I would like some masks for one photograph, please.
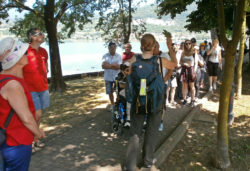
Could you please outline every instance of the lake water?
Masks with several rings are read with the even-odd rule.
[[[67,75],[83,73],[91,72],[102,71],[101,65],[102,63],[102,56],[109,51],[107,47],[105,47],[104,42],[66,42],[64,43],[59,45],[61,61],[61,63],[63,75]],[[133,42],[132,45],[132,51],[136,53],[141,53],[140,48],[140,43],[138,42]],[[159,42],[160,44],[160,49],[165,52],[168,51],[165,42]],[[118,47],[117,49],[117,53],[121,55],[124,50]],[[49,53],[49,49],[48,47],[45,43],[41,45],[47,50],[48,54]],[[48,76],[50,77],[50,71]],[[49,60],[49,64],[50,66],[50,62]]]

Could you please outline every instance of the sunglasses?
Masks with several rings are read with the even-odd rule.
[[[191,43],[185,43],[185,45],[191,45]]]
[[[34,34],[31,35],[34,36],[36,37],[37,36],[42,36],[43,34],[43,32],[38,32]]]

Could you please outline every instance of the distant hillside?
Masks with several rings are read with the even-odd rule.
[[[152,34],[156,35],[159,41],[164,40],[164,38],[161,33],[163,29],[166,29],[172,33],[175,40],[179,41],[183,40],[187,38],[195,37],[198,39],[207,39],[211,36],[207,33],[191,33],[187,31],[184,27],[186,24],[186,19],[187,15],[191,13],[196,8],[195,4],[193,4],[188,7],[186,11],[181,14],[176,16],[173,20],[168,16],[163,16],[160,20],[159,18],[156,14],[155,12],[156,6],[145,6],[138,8],[134,14],[133,15],[133,20],[139,20],[139,19],[145,22],[146,24],[147,32],[154,33]],[[75,34],[73,35],[71,39],[76,40],[96,40],[101,41],[101,37],[99,32],[96,31],[94,27],[98,20],[98,18],[97,17],[92,20],[92,24],[88,24],[84,26],[84,30],[77,30]],[[11,34],[8,31],[11,26],[13,25],[14,21],[14,17],[11,17],[9,23],[0,25],[0,37],[4,37]],[[59,25],[58,28],[60,29],[62,26]]]

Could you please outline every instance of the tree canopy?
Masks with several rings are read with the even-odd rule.
[[[102,16],[105,10],[111,5],[110,1],[98,0],[99,1],[85,0],[36,0],[32,7],[25,5],[26,0],[10,0],[4,1],[0,0],[0,16],[5,20],[8,16],[8,9],[16,9],[21,12],[26,11],[27,13],[25,14],[23,19],[19,19],[11,29],[11,33],[12,32],[19,36],[25,39],[27,30],[33,27],[39,28],[47,33],[48,40],[49,44],[50,53],[51,69],[51,90],[60,91],[65,91],[66,86],[63,80],[58,42],[58,40],[71,36],[75,32],[77,26],[81,31],[85,24],[91,22],[91,19],[94,15],[95,11],[98,11],[100,16]],[[58,26],[59,22],[62,27],[59,31]]]
[[[181,0],[157,0],[158,5],[157,12],[158,15],[161,16],[170,14],[172,19],[173,18],[178,14],[179,14],[187,10],[187,6],[193,3],[197,4],[197,9],[187,16],[187,23],[188,23],[185,27],[187,30],[197,32],[205,31],[206,32],[212,29],[213,28],[218,28],[218,24],[217,5],[217,0],[209,0],[211,1],[203,0],[198,1],[196,0],[189,0],[185,1]],[[228,31],[229,34],[231,29],[232,31],[232,26],[234,10],[234,5],[235,5],[233,0],[227,0],[223,1],[225,8],[224,8],[226,16],[226,27],[229,32]]]
[[[133,1],[131,0],[126,1],[124,0],[116,0],[112,1],[113,6],[118,6],[112,9],[106,14],[100,17],[97,25],[96,28],[98,31],[103,31],[102,36],[106,43],[107,42],[112,41],[117,43],[120,45],[129,42],[130,37],[131,33],[135,33],[135,37],[140,37],[146,30],[145,23],[141,21],[132,21],[132,14],[135,12],[136,8],[142,0],[137,2],[138,3],[132,5]]]

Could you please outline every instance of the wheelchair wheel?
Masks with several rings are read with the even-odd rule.
[[[114,133],[119,134],[121,131],[121,126],[122,126],[120,122],[120,118],[116,115],[118,114],[114,112],[112,114],[111,124],[111,128]]]

